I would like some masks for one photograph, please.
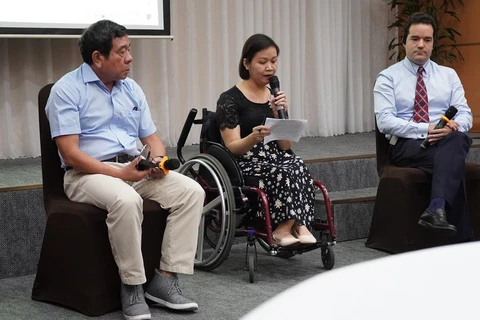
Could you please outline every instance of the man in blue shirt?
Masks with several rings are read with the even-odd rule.
[[[391,159],[396,166],[419,168],[432,175],[432,189],[430,205],[420,217],[419,225],[453,237],[458,232],[457,239],[462,242],[473,237],[468,215],[464,190],[464,182],[465,160],[472,142],[466,133],[472,126],[472,115],[465,98],[463,87],[458,76],[453,69],[436,64],[429,59],[435,44],[437,28],[435,22],[431,16],[425,13],[415,13],[408,19],[404,31],[403,42],[407,58],[379,73],[374,89],[374,101],[377,124],[380,132],[385,133],[391,144]],[[453,119],[442,128],[434,128],[450,106],[454,106],[458,111]],[[421,144],[426,138],[430,145],[422,149]],[[451,224],[447,220],[447,210],[449,214],[449,219],[456,222]]]
[[[145,296],[157,305],[179,310],[194,310],[198,308],[197,304],[183,296],[178,286],[177,273],[192,274],[199,225],[203,207],[204,191],[194,180],[173,171],[167,175],[159,168],[142,171],[135,169],[141,157],[133,157],[139,154],[136,146],[137,138],[145,145],[150,147],[153,160],[160,161],[166,153],[166,149],[157,134],[144,93],[135,81],[127,77],[133,59],[130,52],[130,44],[126,28],[108,20],[101,20],[86,29],[78,42],[84,63],[77,69],[66,74],[53,86],[46,108],[52,135],[58,147],[62,165],[66,172],[64,178],[64,190],[69,199],[73,201],[92,204],[108,211],[106,222],[113,254],[118,267],[121,280],[121,297],[124,319],[150,319],[151,315],[145,300]],[[162,243],[162,258],[145,295],[142,286],[146,281],[141,248],[141,226],[143,218],[143,198],[151,199],[170,211]]]

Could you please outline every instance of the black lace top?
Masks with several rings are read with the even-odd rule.
[[[248,151],[237,158],[244,177],[253,177],[257,181],[254,185],[263,190],[267,194],[270,210],[270,217],[275,225],[286,220],[295,219],[299,225],[310,225],[314,217],[314,203],[315,195],[312,178],[302,159],[279,148],[276,140],[264,145],[263,141],[257,143]],[[251,133],[253,128],[264,123],[266,117],[273,117],[273,113],[268,102],[262,103],[254,103],[247,99],[235,85],[219,97],[216,111],[217,123],[221,130],[227,128],[232,129],[239,125],[242,139]],[[257,205],[257,216],[263,216],[263,208],[258,200]]]
[[[273,111],[271,110],[269,102],[261,103],[255,103],[248,100],[240,90],[235,86],[221,94],[217,102],[217,108],[216,112],[217,122],[221,130],[227,128],[232,129],[240,124],[241,138],[249,135],[252,131],[253,127],[263,124],[268,116],[269,117],[273,118]]]

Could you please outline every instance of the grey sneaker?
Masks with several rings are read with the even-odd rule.
[[[178,284],[178,279],[177,275],[170,277],[163,276],[156,268],[154,277],[148,287],[145,297],[160,306],[176,310],[191,311],[198,309],[198,304],[183,296]]]
[[[128,285],[121,283],[121,298],[123,315],[126,320],[138,320],[151,319],[151,315],[148,306],[145,301],[144,293],[142,285]]]

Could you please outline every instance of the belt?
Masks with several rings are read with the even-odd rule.
[[[103,162],[108,162],[125,163],[129,162],[135,159],[136,157],[137,156],[132,156],[127,154],[123,154],[123,153],[111,158],[100,161]],[[65,171],[69,171],[70,170],[74,168],[70,166],[66,166],[65,169]]]
[[[130,162],[136,158],[136,156],[132,156],[127,154],[123,154],[123,153],[109,159],[101,160],[101,162],[110,162],[125,163]]]

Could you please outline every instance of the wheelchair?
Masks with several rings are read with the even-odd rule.
[[[319,248],[321,249],[321,259],[325,270],[333,269],[335,262],[335,256],[332,247],[336,242],[336,238],[330,201],[327,190],[321,182],[314,180],[315,195],[322,193],[325,205],[326,219],[316,218],[312,225],[313,232],[317,239],[315,244],[301,244],[284,247],[278,246],[273,239],[269,205],[267,196],[263,190],[258,187],[258,178],[243,175],[234,155],[222,144],[220,132],[215,120],[215,113],[204,108],[201,119],[196,119],[198,109],[191,109],[185,122],[177,144],[177,156],[182,164],[178,172],[194,179],[204,188],[206,194],[202,218],[200,223],[197,248],[195,259],[195,268],[202,270],[212,270],[220,266],[227,259],[235,237],[247,237],[245,260],[245,268],[249,273],[249,282],[254,283],[258,257],[256,243],[270,255],[283,258],[287,258]],[[182,149],[193,125],[201,125],[200,144],[200,153],[187,160],[183,158]],[[256,215],[259,201],[263,209],[264,219]]]

